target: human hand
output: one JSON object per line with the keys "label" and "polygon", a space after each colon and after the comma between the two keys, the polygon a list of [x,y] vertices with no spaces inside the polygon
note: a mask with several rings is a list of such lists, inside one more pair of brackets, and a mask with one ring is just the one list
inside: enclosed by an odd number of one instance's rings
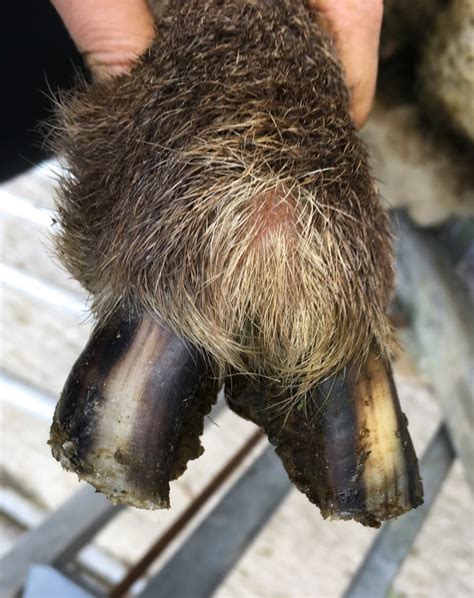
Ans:
{"label": "human hand", "polygon": [[[96,77],[101,78],[125,72],[129,70],[136,58],[148,48],[154,38],[154,24],[153,17],[146,0],[52,0],[78,48]],[[368,117],[374,94],[377,70],[379,36],[383,10],[383,0],[308,0],[310,6],[324,16],[324,21],[332,33],[345,72],[347,84],[351,93],[351,110],[355,124],[360,128]]]}
{"label": "human hand", "polygon": [[372,105],[375,89],[377,74],[379,41],[383,12],[383,0],[308,0],[310,6],[321,14],[333,37],[345,74],[346,82],[351,94],[351,111],[355,124],[361,128],[366,121]]}
{"label": "human hand", "polygon": [[151,44],[155,34],[153,17],[146,0],[51,0],[63,21],[78,49],[82,54],[87,64],[96,78],[103,78],[127,72],[136,60]]}

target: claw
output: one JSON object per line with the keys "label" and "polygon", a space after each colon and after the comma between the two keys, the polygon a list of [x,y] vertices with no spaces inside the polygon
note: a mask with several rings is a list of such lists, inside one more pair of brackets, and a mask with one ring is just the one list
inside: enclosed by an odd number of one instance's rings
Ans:
{"label": "claw", "polygon": [[187,460],[199,457],[202,452],[199,438],[203,428],[203,417],[210,409],[217,395],[217,388],[208,375],[206,366],[202,358],[188,347],[175,335],[147,316],[136,316],[117,312],[102,325],[95,329],[86,347],[73,367],[65,386],[55,412],[50,439],[53,455],[66,469],[74,471],[113,501],[148,509],[169,507],[169,481],[179,476],[186,468]]}
{"label": "claw", "polygon": [[406,418],[401,410],[389,365],[372,351],[362,367],[352,364],[316,386],[306,396],[300,409],[294,408],[287,414],[276,411],[275,402],[282,399],[276,388],[247,378],[237,378],[226,388],[228,403],[236,412],[263,427],[281,459],[292,482],[319,507],[323,516],[339,519],[353,519],[369,526],[379,527],[381,521],[398,516],[422,503],[423,494],[417,460],[408,431]]}

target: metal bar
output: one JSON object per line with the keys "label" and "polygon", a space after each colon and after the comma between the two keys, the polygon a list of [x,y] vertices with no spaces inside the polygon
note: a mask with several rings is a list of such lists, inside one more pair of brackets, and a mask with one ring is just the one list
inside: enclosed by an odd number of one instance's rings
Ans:
{"label": "metal bar", "polygon": [[262,430],[257,430],[219,471],[215,476],[185,510],[181,515],[147,552],[130,570],[121,582],[110,591],[109,597],[112,598],[123,596],[136,580],[143,576],[148,568],[174,539],[186,526],[201,509],[209,499],[223,484],[264,437]]}
{"label": "metal bar", "polygon": [[269,446],[236,482],[219,503],[197,528],[186,542],[140,594],[140,598],[208,598],[218,586],[287,495],[290,488],[290,483],[273,448]]}
{"label": "metal bar", "polygon": [[399,240],[397,244],[397,299],[410,320],[410,328],[404,337],[406,349],[416,362],[419,371],[428,378],[441,408],[445,422],[457,454],[463,464],[465,475],[470,487],[474,490],[474,398],[474,320],[468,295],[453,271],[452,265],[443,253],[440,245],[435,243],[426,232],[418,230],[399,214],[396,227]]}
{"label": "metal bar", "polygon": [[12,550],[0,560],[0,586],[5,595],[15,595],[23,586],[29,569],[32,563],[59,565],[71,559],[104,526],[120,511],[121,507],[112,505],[105,497],[94,492],[89,486],[82,489],[36,528],[23,535]]}
{"label": "metal bar", "polygon": [[66,576],[52,567],[43,565],[33,565],[30,571],[22,598],[34,598],[51,596],[73,598],[94,598],[94,594],[90,593],[79,586]]}
{"label": "metal bar", "polygon": [[42,420],[51,421],[53,416],[57,399],[53,396],[19,379],[4,371],[0,370],[0,404],[3,403],[9,404],[20,410],[25,411],[30,415],[37,417]]}
{"label": "metal bar", "polygon": [[443,481],[446,477],[455,458],[455,453],[446,429],[443,425],[434,436],[421,461],[421,473],[423,480],[425,495],[424,504],[400,518],[389,522],[382,528],[347,590],[344,594],[344,598],[366,598],[370,596],[386,596],[394,579],[410,549],[420,529],[428,514]]}
{"label": "metal bar", "polygon": [[71,314],[81,320],[84,320],[88,312],[87,305],[80,297],[55,285],[47,283],[42,280],[0,262],[0,283],[4,284],[23,293],[28,296],[48,305],[52,308],[58,308],[63,311]]}
{"label": "metal bar", "polygon": [[[90,544],[80,551],[74,565],[86,574],[104,585],[118,582],[125,575],[127,568],[122,562],[94,544]],[[10,487],[3,487],[0,496],[0,512],[17,525],[23,532],[39,525],[41,521],[45,521],[49,513],[44,508],[40,507]],[[69,563],[64,568],[67,577],[71,577]],[[80,582],[84,586],[84,577]]]}

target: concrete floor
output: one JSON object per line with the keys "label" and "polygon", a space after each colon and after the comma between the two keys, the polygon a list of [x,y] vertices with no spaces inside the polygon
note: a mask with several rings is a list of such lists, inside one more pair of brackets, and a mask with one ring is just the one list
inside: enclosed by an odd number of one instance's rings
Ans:
{"label": "concrete floor", "polygon": [[[86,342],[91,326],[84,308],[85,295],[51,257],[50,233],[55,230],[50,225],[53,207],[55,163],[48,163],[0,186],[1,259],[0,264],[1,299],[0,322],[1,368],[7,373],[31,384],[52,397],[57,397],[71,365]],[[377,533],[355,523],[323,521],[317,509],[294,489],[262,532],[250,547],[216,593],[217,598],[266,597],[270,598],[339,597]],[[51,456],[47,443],[50,421],[48,408],[34,412],[20,399],[2,394],[0,460],[4,485],[0,509],[0,552],[6,552],[25,527],[36,524],[77,490],[80,485],[74,475],[64,472]],[[460,466],[456,462],[393,587],[393,595],[411,597],[445,597],[468,598],[474,596],[474,505]],[[253,426],[224,409],[213,425],[208,426],[204,439],[206,451],[172,487],[172,508],[164,513],[126,509],[99,534],[94,542],[96,573],[106,584],[118,581],[124,572],[173,521],[232,453],[253,431]],[[401,400],[410,422],[410,429],[419,455],[438,426],[440,416],[427,382],[420,379],[402,356],[395,370]]]}

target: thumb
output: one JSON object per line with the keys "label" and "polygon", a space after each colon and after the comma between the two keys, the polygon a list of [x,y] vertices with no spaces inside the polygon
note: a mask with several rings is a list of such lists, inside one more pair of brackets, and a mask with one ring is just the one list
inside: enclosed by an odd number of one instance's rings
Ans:
{"label": "thumb", "polygon": [[154,36],[154,20],[146,0],[51,0],[60,15],[73,40],[90,68],[96,77],[103,78],[128,71],[138,56],[150,46]]}

